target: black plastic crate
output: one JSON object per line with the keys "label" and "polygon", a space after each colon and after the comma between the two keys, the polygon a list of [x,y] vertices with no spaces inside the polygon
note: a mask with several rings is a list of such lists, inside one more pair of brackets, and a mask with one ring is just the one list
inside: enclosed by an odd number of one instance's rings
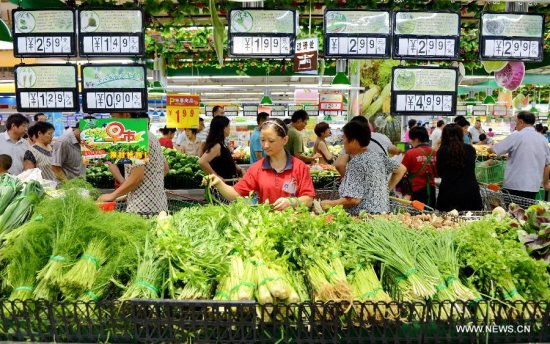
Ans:
{"label": "black plastic crate", "polygon": [[[431,302],[425,303],[393,302],[389,303],[355,302],[307,302],[296,304],[259,305],[253,302],[188,301],[182,300],[138,300],[103,302],[49,302],[42,300],[16,301],[0,300],[0,341],[65,342],[93,343],[100,342],[179,343],[367,343],[467,343],[480,342],[495,343],[550,342],[550,302],[515,302],[513,308],[501,302]],[[461,332],[457,326],[494,326],[497,332],[481,329],[463,328]]]}

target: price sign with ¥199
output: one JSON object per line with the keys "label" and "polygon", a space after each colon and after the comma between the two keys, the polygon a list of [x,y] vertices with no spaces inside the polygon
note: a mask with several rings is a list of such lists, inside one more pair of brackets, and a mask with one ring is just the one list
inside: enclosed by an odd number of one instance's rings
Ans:
{"label": "price sign with \u00a5199", "polygon": [[171,95],[167,95],[166,124],[167,128],[188,128],[190,129],[199,127],[200,105],[200,95]]}

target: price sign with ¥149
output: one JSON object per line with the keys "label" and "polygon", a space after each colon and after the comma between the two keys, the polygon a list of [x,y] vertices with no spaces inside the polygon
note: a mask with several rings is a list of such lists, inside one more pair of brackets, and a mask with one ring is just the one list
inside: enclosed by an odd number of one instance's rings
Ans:
{"label": "price sign with \u00a5149", "polygon": [[200,95],[167,95],[166,124],[167,128],[199,128],[200,104]]}

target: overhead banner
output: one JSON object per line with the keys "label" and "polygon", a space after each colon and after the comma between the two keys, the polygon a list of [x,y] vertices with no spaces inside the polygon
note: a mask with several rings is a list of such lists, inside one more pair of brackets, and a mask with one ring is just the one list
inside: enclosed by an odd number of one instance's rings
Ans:
{"label": "overhead banner", "polygon": [[79,10],[78,14],[79,30],[79,34],[80,56],[143,56],[145,48],[144,39],[144,17],[142,9],[106,9],[104,10]]}
{"label": "overhead banner", "polygon": [[422,67],[393,67],[392,74],[391,114],[400,116],[403,115],[455,115],[457,104],[458,76],[458,69],[454,68]]}
{"label": "overhead banner", "polygon": [[491,13],[486,12],[481,15],[480,46],[480,60],[504,60],[508,61],[512,60],[525,61],[542,61],[544,48],[544,15],[540,14],[525,14]]}
{"label": "overhead banner", "polygon": [[83,111],[87,113],[102,112],[102,113],[125,112],[136,112],[147,111],[147,99],[146,66],[138,64],[126,64],[122,65],[108,64],[103,65],[91,64],[81,66],[82,86]]}
{"label": "overhead banner", "polygon": [[17,110],[20,112],[47,112],[78,111],[80,107],[78,95],[78,86],[76,66],[72,65],[40,64],[21,64],[14,67]]}
{"label": "overhead banner", "polygon": [[393,29],[394,36],[393,59],[442,60],[457,60],[459,56],[460,28],[460,14],[457,12],[410,12],[399,11],[394,12]]}
{"label": "overhead banner", "polygon": [[379,11],[347,10],[343,9],[341,10],[326,10],[324,14],[324,52],[326,57],[331,57],[352,59],[377,58],[386,58],[390,57],[391,45],[390,37],[391,33],[390,18],[390,11]]}
{"label": "overhead banner", "polygon": [[196,129],[199,127],[200,107],[200,96],[196,94],[189,95],[167,94],[166,121],[166,126],[169,128],[177,128]]}
{"label": "overhead banner", "polygon": [[275,10],[253,9],[234,9],[229,12],[228,24],[229,46],[229,54],[238,57],[271,57],[275,58],[280,57],[290,57],[294,55],[294,49],[296,38],[296,30],[298,19],[297,14],[295,10]]}
{"label": "overhead banner", "polygon": [[86,120],[80,120],[79,125],[81,132],[81,152],[85,164],[91,161],[111,162],[116,163],[122,159],[140,160],[147,161],[149,148],[148,139],[148,123],[147,119],[90,119]]}
{"label": "overhead banner", "polygon": [[296,41],[296,47],[294,59],[294,72],[299,73],[317,74],[318,62],[318,37],[311,37],[304,39],[300,39]]}
{"label": "overhead banner", "polygon": [[16,9],[12,11],[12,16],[14,44],[14,57],[40,57],[63,56],[76,56],[76,32],[75,15],[73,10],[26,10]]}

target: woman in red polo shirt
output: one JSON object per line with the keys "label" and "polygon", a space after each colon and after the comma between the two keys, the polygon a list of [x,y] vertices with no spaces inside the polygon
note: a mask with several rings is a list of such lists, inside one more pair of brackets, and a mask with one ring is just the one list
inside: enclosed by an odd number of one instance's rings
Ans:
{"label": "woman in red polo shirt", "polygon": [[258,194],[259,203],[269,202],[277,210],[283,210],[289,207],[296,207],[302,204],[310,207],[315,194],[312,179],[308,168],[303,162],[289,154],[284,148],[288,140],[288,129],[284,122],[278,119],[271,119],[262,124],[260,135],[262,147],[267,156],[253,164],[246,172],[242,180],[232,187],[226,184],[217,176],[212,174],[207,177],[211,182],[211,186],[215,186],[226,200],[232,201],[239,197],[246,197],[253,191]]}

